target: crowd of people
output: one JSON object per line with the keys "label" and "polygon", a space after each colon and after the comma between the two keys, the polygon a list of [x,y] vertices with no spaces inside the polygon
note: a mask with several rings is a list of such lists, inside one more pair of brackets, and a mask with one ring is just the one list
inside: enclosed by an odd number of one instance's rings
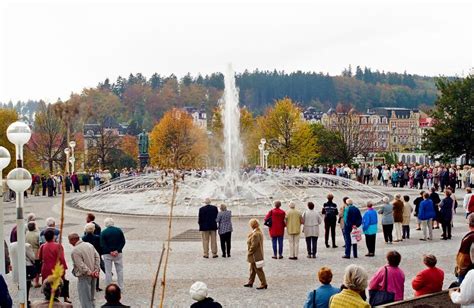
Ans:
{"label": "crowd of people", "polygon": [[[121,229],[115,226],[114,220],[109,217],[104,220],[105,228],[101,228],[97,223],[93,214],[89,213],[86,217],[86,222],[83,234],[73,233],[68,234],[68,240],[72,248],[71,254],[72,266],[71,273],[78,279],[77,286],[78,298],[82,308],[95,307],[95,293],[103,290],[99,286],[99,278],[101,269],[105,274],[106,288],[105,296],[106,302],[102,307],[128,307],[120,303],[121,293],[124,289],[122,250],[126,243],[125,237]],[[72,307],[69,297],[69,282],[66,278],[66,272],[71,266],[67,264],[61,239],[60,231],[56,226],[55,220],[51,217],[46,219],[46,226],[40,231],[36,223],[36,216],[33,212],[27,216],[27,229],[25,237],[26,267],[27,293],[28,307],[36,308],[49,307],[49,302],[52,292],[55,302],[54,307]],[[6,273],[12,272],[13,283],[18,284],[19,277],[17,253],[18,247],[16,225],[10,233],[10,245],[5,244]],[[41,288],[45,299],[31,303],[29,297],[31,287]],[[54,272],[58,270],[58,264],[62,269],[59,288],[53,288],[54,282]],[[114,266],[117,279],[117,283],[112,283],[112,274]],[[0,307],[12,307],[11,298],[9,303],[0,303]],[[58,301],[61,296],[63,301]]]}

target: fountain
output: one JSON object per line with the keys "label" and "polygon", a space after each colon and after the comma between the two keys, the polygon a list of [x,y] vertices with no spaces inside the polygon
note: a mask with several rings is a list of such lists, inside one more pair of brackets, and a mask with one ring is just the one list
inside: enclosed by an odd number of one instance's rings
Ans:
{"label": "fountain", "polygon": [[[224,138],[223,146],[224,158],[224,171],[203,170],[201,173],[193,172],[186,175],[184,182],[180,182],[174,212],[174,216],[196,216],[204,198],[209,197],[216,203],[226,203],[233,211],[234,215],[249,216],[265,214],[272,205],[274,200],[280,200],[284,203],[294,201],[300,209],[309,201],[314,202],[320,208],[328,193],[333,193],[336,201],[347,195],[353,199],[356,205],[362,206],[368,201],[379,202],[384,194],[370,187],[348,179],[320,173],[286,172],[274,172],[270,170],[260,173],[253,171],[249,173],[243,173],[241,167],[243,156],[243,147],[240,138],[240,115],[238,91],[235,84],[235,76],[230,64],[224,77],[225,88],[221,104]],[[116,213],[145,215],[168,215],[172,191],[172,180],[159,172],[133,177],[120,178],[69,200],[68,204],[85,210]]]}

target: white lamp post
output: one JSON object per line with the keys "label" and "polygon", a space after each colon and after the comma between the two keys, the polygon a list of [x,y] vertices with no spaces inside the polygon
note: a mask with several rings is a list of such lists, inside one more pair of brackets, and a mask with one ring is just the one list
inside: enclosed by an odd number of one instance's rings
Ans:
{"label": "white lamp post", "polygon": [[6,273],[5,270],[6,263],[5,265],[5,255],[4,242],[3,244],[4,238],[4,220],[3,197],[3,182],[2,172],[5,167],[7,167],[11,159],[10,154],[6,148],[0,146],[0,227],[0,238],[2,242],[0,244],[0,272],[4,277]]}
{"label": "white lamp post", "polygon": [[22,122],[18,121],[11,124],[7,129],[7,138],[11,143],[15,144],[16,150],[16,168],[9,172],[7,179],[8,186],[16,192],[17,226],[17,251],[18,261],[19,289],[18,294],[20,307],[24,307],[26,304],[27,291],[26,293],[26,275],[25,252],[25,226],[23,214],[23,204],[24,192],[31,184],[31,174],[25,169],[23,169],[23,147],[29,140],[31,136],[31,131],[28,125]]}
{"label": "white lamp post", "polygon": [[260,153],[260,166],[261,164],[262,168],[265,168],[264,163],[264,150],[265,148],[266,140],[265,138],[261,138],[259,147]]}
{"label": "white lamp post", "polygon": [[68,174],[69,171],[69,167],[70,155],[70,150],[69,148],[65,148],[64,150],[65,156],[66,154],[66,159],[65,170]]}
{"label": "white lamp post", "polygon": [[71,141],[70,140],[69,145],[71,149],[71,156],[69,160],[71,163],[71,173],[74,173],[75,167],[75,162],[74,149],[76,145],[76,143],[75,141]]}
{"label": "white lamp post", "polygon": [[266,170],[268,167],[268,158],[269,152],[268,150],[264,150],[263,155],[264,153],[264,169]]}

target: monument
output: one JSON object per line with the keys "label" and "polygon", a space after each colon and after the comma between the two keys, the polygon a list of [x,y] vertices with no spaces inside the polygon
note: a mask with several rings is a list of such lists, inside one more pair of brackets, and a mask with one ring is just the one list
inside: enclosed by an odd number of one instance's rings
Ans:
{"label": "monument", "polygon": [[138,154],[139,161],[139,165],[142,170],[149,164],[149,155],[148,151],[149,145],[149,140],[148,135],[144,129],[143,132],[138,135],[138,140],[139,156]]}

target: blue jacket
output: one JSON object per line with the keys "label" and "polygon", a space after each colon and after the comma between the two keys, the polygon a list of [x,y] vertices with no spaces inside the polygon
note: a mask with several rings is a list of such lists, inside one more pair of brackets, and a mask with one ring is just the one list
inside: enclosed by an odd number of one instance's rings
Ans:
{"label": "blue jacket", "polygon": [[[328,308],[329,306],[329,301],[332,296],[340,292],[339,288],[332,287],[329,283],[328,285],[323,285],[316,289],[308,293],[308,296],[306,301],[304,305],[304,308],[315,308],[313,307],[322,308]],[[316,297],[316,303],[312,300]],[[316,292],[316,296],[314,296],[315,294],[314,293]]]}
{"label": "blue jacket", "polygon": [[12,307],[13,302],[8,290],[8,287],[2,275],[0,275],[0,307],[3,307],[8,308]]}
{"label": "blue jacket", "polygon": [[364,234],[371,235],[375,234],[377,233],[377,229],[378,219],[377,213],[373,208],[369,208],[364,214],[362,221],[362,227]]}
{"label": "blue jacket", "polygon": [[344,215],[345,229],[349,230],[348,229],[352,230],[352,226],[354,225],[358,228],[362,223],[362,217],[359,209],[353,205],[351,205],[344,210],[347,211],[345,217]]}
{"label": "blue jacket", "polygon": [[425,199],[420,203],[418,215],[418,219],[421,220],[427,220],[436,218],[436,213],[434,207],[433,201],[429,199]]}
{"label": "blue jacket", "polygon": [[450,197],[446,197],[441,201],[440,208],[440,215],[441,221],[443,221],[445,223],[450,223],[452,219],[453,215],[453,209],[454,203],[452,198]]}

